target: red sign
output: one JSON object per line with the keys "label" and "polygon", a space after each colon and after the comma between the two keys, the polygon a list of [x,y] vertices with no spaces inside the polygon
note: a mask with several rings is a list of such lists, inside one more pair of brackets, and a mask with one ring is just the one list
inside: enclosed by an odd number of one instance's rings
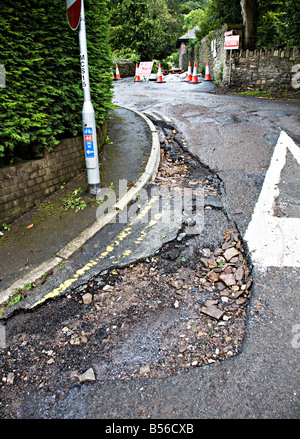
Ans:
{"label": "red sign", "polygon": [[239,49],[239,35],[236,35],[232,36],[226,36],[225,39],[225,50]]}
{"label": "red sign", "polygon": [[80,20],[81,9],[81,5],[82,1],[80,0],[66,0],[66,10],[69,23],[72,30],[76,30],[79,24]]}
{"label": "red sign", "polygon": [[153,64],[153,62],[140,62],[138,71],[140,76],[150,76],[152,70]]}

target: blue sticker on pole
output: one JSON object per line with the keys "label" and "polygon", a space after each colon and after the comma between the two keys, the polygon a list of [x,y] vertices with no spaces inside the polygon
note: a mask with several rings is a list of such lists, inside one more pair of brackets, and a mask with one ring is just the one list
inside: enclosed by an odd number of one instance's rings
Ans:
{"label": "blue sticker on pole", "polygon": [[94,146],[93,135],[93,129],[90,127],[85,127],[84,130],[84,135],[85,149],[86,157],[89,158],[94,158],[95,156]]}

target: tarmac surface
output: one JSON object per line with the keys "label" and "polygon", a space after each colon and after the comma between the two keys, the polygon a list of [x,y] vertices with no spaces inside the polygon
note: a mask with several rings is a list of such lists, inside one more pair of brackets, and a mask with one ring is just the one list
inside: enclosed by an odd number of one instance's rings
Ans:
{"label": "tarmac surface", "polygon": [[[86,171],[73,180],[62,186],[61,190],[53,194],[13,223],[0,239],[0,263],[1,267],[0,292],[0,305],[20,289],[34,293],[27,295],[36,296],[37,292],[32,287],[37,285],[50,272],[56,271],[92,236],[101,230],[103,226],[117,214],[117,210],[106,220],[99,212],[101,205],[97,203],[97,197],[89,195]],[[151,166],[151,152],[153,148],[152,132],[153,128],[150,121],[148,123],[136,112],[123,108],[118,108],[112,112],[112,118],[109,123],[109,142],[101,149],[101,161],[100,176],[102,192],[97,195],[99,200],[107,189],[114,195],[114,205],[123,198],[123,202],[127,203],[126,195],[131,188],[132,198],[137,191],[134,185],[143,176],[142,185],[146,183],[151,175],[146,171],[146,166],[149,160]],[[26,299],[15,305],[15,309],[25,307]],[[121,180],[126,181],[126,187],[118,188]],[[104,242],[109,238],[105,237],[100,242]],[[156,167],[157,158],[153,163]]]}
{"label": "tarmac surface", "polygon": [[[299,287],[299,270],[297,266],[266,266],[254,265],[253,274],[254,279],[248,313],[246,334],[242,351],[236,356],[225,361],[193,369],[186,373],[162,379],[141,378],[127,381],[98,381],[74,387],[58,405],[57,412],[61,418],[130,419],[273,419],[299,419],[300,414],[299,355],[299,308],[300,304]],[[142,84],[146,87],[137,92],[139,85],[121,81],[116,86],[117,103],[121,105],[127,98],[127,94],[135,91],[132,107],[145,113],[167,111],[168,116],[174,118],[188,140],[188,147],[207,166],[217,171],[224,184],[223,200],[229,216],[233,214],[240,231],[244,234],[251,220],[251,215],[259,195],[281,128],[277,123],[277,117],[295,140],[299,141],[298,133],[296,104],[264,103],[260,105],[259,101],[220,96],[212,97],[206,90],[196,86],[184,84],[182,94],[176,92],[173,84]],[[55,276],[49,276],[45,283],[29,291],[26,299],[11,307],[9,312],[32,306],[48,292],[63,286],[58,294],[66,290],[65,284],[84,263],[88,270],[75,282],[84,283],[98,271],[89,265],[92,255],[92,247],[101,241],[101,249],[122,233],[122,225],[117,223],[93,231],[88,240],[80,241],[75,251],[67,252],[64,260],[54,260],[53,270]],[[282,172],[284,179],[280,180],[280,196],[275,200],[283,217],[299,217],[299,212],[297,192],[299,172],[294,158],[288,155],[287,163]],[[6,269],[10,280],[1,279],[6,290],[0,296],[4,300],[7,295],[7,286],[41,263],[44,249],[43,242],[38,251],[30,251],[22,256],[21,263]],[[79,215],[85,216],[78,230],[63,243],[60,237],[57,247],[44,259],[59,257],[60,249],[88,225],[93,224],[96,207],[92,201],[89,207],[72,214],[69,225]],[[157,133],[155,127],[143,119],[141,127],[146,127],[147,149],[142,148],[141,157],[153,151],[153,138]],[[145,186],[151,177],[143,157],[141,167],[135,166],[137,173],[129,178],[132,182],[147,173],[140,188]],[[126,247],[111,250],[109,255],[100,254],[103,270],[111,261],[110,257],[124,256]],[[25,218],[23,224],[24,235],[38,230],[33,220]],[[239,146],[239,161],[234,152],[237,148],[230,139],[229,133],[234,133],[234,140],[245,140],[244,144]],[[179,232],[175,230],[167,236],[167,230],[161,233],[168,242]],[[214,129],[218,134],[211,144],[204,145]],[[124,266],[138,256],[126,254]],[[83,241],[88,246],[84,257],[80,251]],[[253,172],[248,174],[244,171],[251,165]],[[14,250],[15,254],[23,255],[15,245]],[[133,114],[124,109],[126,117]],[[111,135],[110,139],[115,145],[116,139]],[[4,263],[9,256],[7,252],[3,258]],[[127,133],[133,133],[131,124]],[[236,116],[242,107],[244,112]],[[51,240],[54,232],[51,224]],[[57,270],[57,265],[62,263],[62,267]],[[154,176],[155,164],[151,169]],[[39,289],[41,296],[35,296]],[[111,184],[109,176],[106,184]],[[178,101],[175,106],[175,94]],[[153,233],[149,238],[153,241]]]}

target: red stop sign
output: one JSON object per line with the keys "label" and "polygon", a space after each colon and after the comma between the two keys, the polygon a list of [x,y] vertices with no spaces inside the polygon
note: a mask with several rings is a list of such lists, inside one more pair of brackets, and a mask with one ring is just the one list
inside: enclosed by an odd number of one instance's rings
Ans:
{"label": "red stop sign", "polygon": [[69,23],[72,30],[76,30],[79,24],[80,20],[81,9],[81,5],[82,1],[80,0],[66,0],[66,10]]}

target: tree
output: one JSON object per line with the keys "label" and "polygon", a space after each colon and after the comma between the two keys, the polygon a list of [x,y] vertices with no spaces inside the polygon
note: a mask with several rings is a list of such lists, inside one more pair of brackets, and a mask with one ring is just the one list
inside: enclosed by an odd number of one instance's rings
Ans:
{"label": "tree", "polygon": [[196,1],[190,0],[181,0],[181,12],[184,14],[188,14],[193,10],[197,9],[201,9],[203,10],[207,7],[208,3],[208,0],[194,0]]}
{"label": "tree", "polygon": [[300,5],[298,0],[290,0],[286,1],[280,0],[258,0],[258,47],[266,47],[285,44],[289,46],[295,46],[300,45],[300,35],[299,31],[300,15]]}
{"label": "tree", "polygon": [[111,35],[110,39],[112,48],[116,56],[123,54],[134,54],[139,60],[162,59],[172,51],[175,47],[176,37],[180,35],[181,29],[181,23],[183,18],[180,12],[180,5],[179,0],[152,0],[148,1],[120,0],[109,0]]}
{"label": "tree", "polygon": [[244,30],[244,48],[249,49],[253,49],[256,47],[257,35],[258,5],[257,0],[240,0],[241,7],[243,20]]}
{"label": "tree", "polygon": [[287,45],[292,46],[300,46],[300,34],[299,30],[300,22],[300,7],[299,0],[288,0],[284,1],[283,10],[283,14],[282,21],[284,26],[283,31],[284,40]]}
{"label": "tree", "polygon": [[200,9],[194,9],[184,16],[184,22],[183,31],[186,32],[187,32],[192,29],[199,25],[199,24],[203,19],[204,15],[204,11],[203,10],[199,8]]}
{"label": "tree", "polygon": [[199,23],[200,29],[196,34],[198,39],[200,40],[208,34],[208,33],[221,27],[224,23],[233,24],[241,23],[242,19],[241,12],[240,0],[232,0],[229,2],[226,0],[209,0],[208,6],[204,9],[204,13]]}
{"label": "tree", "polygon": [[[257,47],[266,47],[285,44],[291,46],[300,44],[300,35],[299,31],[300,15],[300,5],[299,0],[232,0],[229,2],[226,0],[208,0],[203,15],[199,15],[199,22],[200,30],[197,34],[197,38],[201,40],[205,36],[211,31],[221,27],[224,23],[233,24],[244,23],[244,48],[253,49]],[[183,2],[184,6],[190,2]]]}

